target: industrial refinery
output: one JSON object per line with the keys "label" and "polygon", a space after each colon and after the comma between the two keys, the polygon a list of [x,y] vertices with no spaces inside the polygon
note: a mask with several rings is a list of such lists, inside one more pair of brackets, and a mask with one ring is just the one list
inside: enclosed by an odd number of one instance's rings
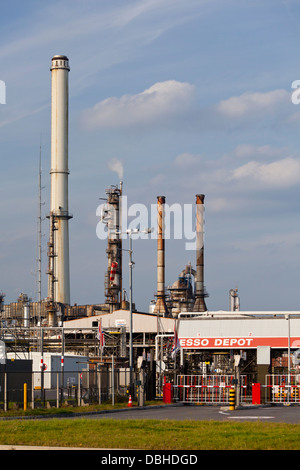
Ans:
{"label": "industrial refinery", "polygon": [[[56,373],[63,371],[69,383],[89,390],[96,382],[86,383],[84,376],[74,377],[84,371],[107,371],[114,367],[123,372],[122,384],[134,396],[136,383],[143,398],[157,398],[163,395],[165,383],[172,384],[172,400],[201,403],[227,403],[229,387],[235,386],[240,403],[253,400],[252,384],[259,384],[260,392],[257,401],[282,402],[299,401],[300,311],[241,311],[238,287],[233,287],[228,294],[229,311],[210,311],[205,281],[204,213],[205,195],[201,193],[190,195],[195,214],[196,242],[192,261],[188,261],[179,273],[174,273],[174,282],[168,286],[165,281],[165,207],[167,196],[157,195],[157,251],[152,255],[157,264],[156,292],[148,295],[152,299],[147,312],[141,312],[132,297],[132,277],[129,278],[129,287],[123,285],[123,255],[122,198],[124,194],[123,182],[103,188],[106,195],[100,218],[107,230],[106,263],[104,268],[103,304],[72,305],[70,295],[69,222],[72,216],[69,211],[68,179],[72,160],[68,155],[69,85],[70,66],[68,57],[56,54],[51,61],[51,143],[50,183],[51,187],[50,209],[47,215],[49,226],[47,249],[47,271],[48,289],[47,298],[34,301],[25,293],[21,293],[14,303],[5,304],[5,293],[0,293],[1,337],[2,364],[8,363],[13,358],[18,364],[32,362],[32,371],[40,376],[46,362],[48,369]],[[57,379],[40,382],[36,378],[31,388],[38,390],[57,386]],[[132,249],[130,244],[129,253],[130,276],[132,274]],[[57,356],[61,358],[60,364],[51,365]],[[102,388],[109,388],[109,380]],[[128,231],[129,243],[132,235]]]}

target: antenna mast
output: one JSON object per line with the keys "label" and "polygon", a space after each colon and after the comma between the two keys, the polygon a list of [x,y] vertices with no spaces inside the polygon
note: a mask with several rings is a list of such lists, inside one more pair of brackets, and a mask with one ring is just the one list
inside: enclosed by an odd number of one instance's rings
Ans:
{"label": "antenna mast", "polygon": [[38,187],[38,211],[37,226],[38,224],[37,231],[37,282],[38,310],[37,312],[38,316],[38,320],[41,324],[41,295],[42,285],[41,276],[42,254],[42,203],[41,196],[42,192],[41,179],[42,172],[41,167],[41,145],[40,143],[39,164]]}

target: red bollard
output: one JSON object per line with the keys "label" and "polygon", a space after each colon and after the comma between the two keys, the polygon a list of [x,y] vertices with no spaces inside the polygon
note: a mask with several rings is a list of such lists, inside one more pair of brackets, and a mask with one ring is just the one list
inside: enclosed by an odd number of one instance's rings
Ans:
{"label": "red bollard", "polygon": [[172,384],[170,383],[165,383],[163,386],[163,402],[166,403],[172,403]]}
{"label": "red bollard", "polygon": [[261,384],[259,383],[253,383],[252,386],[252,404],[261,404]]}

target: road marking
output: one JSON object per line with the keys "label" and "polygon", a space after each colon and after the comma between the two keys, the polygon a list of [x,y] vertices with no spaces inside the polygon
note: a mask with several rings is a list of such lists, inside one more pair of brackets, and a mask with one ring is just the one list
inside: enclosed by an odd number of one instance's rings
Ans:
{"label": "road marking", "polygon": [[228,419],[274,419],[274,417],[272,416],[238,416],[230,416],[230,413],[222,411],[219,411],[219,413],[228,417]]}
{"label": "road marking", "polygon": [[274,419],[274,417],[272,416],[230,416],[227,418],[232,419]]}

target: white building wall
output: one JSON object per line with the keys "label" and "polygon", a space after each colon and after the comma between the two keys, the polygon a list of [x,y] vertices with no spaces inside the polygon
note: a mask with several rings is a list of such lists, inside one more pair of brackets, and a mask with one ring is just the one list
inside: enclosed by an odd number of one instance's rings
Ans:
{"label": "white building wall", "polygon": [[[269,346],[275,348],[287,348],[290,340],[290,348],[300,348],[300,312],[289,312],[284,315],[280,312],[264,312],[264,316],[256,315],[253,319],[248,316],[254,312],[243,312],[244,316],[238,314],[226,317],[226,313],[222,315],[210,311],[210,315],[202,318],[188,318],[180,320],[178,331],[181,347],[186,349],[203,348],[215,349],[216,348],[237,348],[241,349],[248,348],[256,348],[259,346]],[[276,318],[274,314],[282,316]]]}
{"label": "white building wall", "polygon": [[[125,326],[128,332],[130,328],[130,312],[127,310],[118,310],[111,313],[105,313],[84,318],[64,322],[64,328],[91,328],[94,322],[99,322],[101,319],[102,328],[112,328],[121,325]],[[157,315],[154,315],[134,312],[132,316],[133,330],[134,333],[157,333],[158,329],[158,324]],[[171,318],[160,318],[159,320],[165,333],[174,333],[174,324],[175,320]]]}

